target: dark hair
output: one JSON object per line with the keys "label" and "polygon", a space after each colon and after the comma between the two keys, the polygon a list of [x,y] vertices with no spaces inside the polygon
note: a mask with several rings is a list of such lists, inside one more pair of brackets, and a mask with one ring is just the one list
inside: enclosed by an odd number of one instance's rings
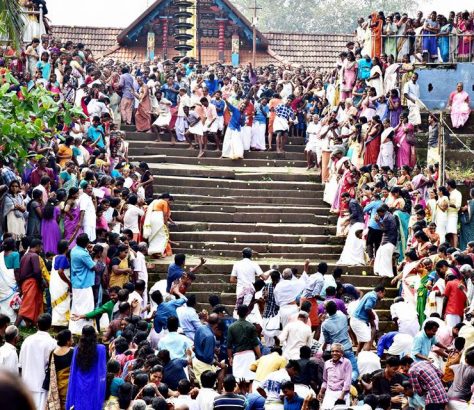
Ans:
{"label": "dark hair", "polygon": [[249,311],[249,310],[247,305],[239,305],[237,309],[237,313],[239,317],[240,318],[244,318],[248,315]]}
{"label": "dark hair", "polygon": [[204,388],[214,388],[217,379],[217,375],[216,373],[211,371],[212,370],[207,370],[201,374],[200,383],[201,381],[201,386]]}
{"label": "dark hair", "polygon": [[309,359],[311,356],[311,349],[310,347],[305,345],[305,346],[300,347],[300,358],[303,359]]}
{"label": "dark hair", "polygon": [[325,308],[327,313],[331,316],[337,313],[337,305],[334,301],[330,300],[325,303]]}
{"label": "dark hair", "polygon": [[57,345],[61,347],[66,345],[69,340],[70,342],[72,335],[71,331],[67,329],[63,329],[56,335]]}
{"label": "dark hair", "polygon": [[318,271],[319,272],[323,274],[327,273],[328,269],[328,266],[326,262],[320,262],[317,269]]}
{"label": "dark hair", "polygon": [[177,389],[179,393],[183,395],[187,395],[190,392],[191,388],[191,384],[189,380],[185,379],[181,379],[178,383]]}
{"label": "dark hair", "polygon": [[45,313],[40,315],[37,322],[37,326],[40,331],[47,331],[51,328],[52,320],[51,315],[47,313]]}
{"label": "dark hair", "polygon": [[454,189],[456,189],[457,185],[456,186],[456,181],[453,179],[448,179],[450,180],[446,181],[446,185],[451,188]]}
{"label": "dark hair", "polygon": [[185,263],[186,255],[181,253],[180,254],[176,254],[174,260],[176,265],[180,266]]}
{"label": "dark hair", "polygon": [[110,388],[111,390],[111,384],[116,374],[119,374],[121,370],[121,366],[119,362],[117,361],[118,360],[110,359],[107,364],[106,388],[106,393],[105,398],[106,400],[110,397],[111,393]]}
{"label": "dark hair", "polygon": [[97,335],[95,329],[91,325],[87,325],[83,327],[81,336],[77,347],[76,362],[79,368],[80,369],[85,372],[89,371],[95,363],[97,355]]}
{"label": "dark hair", "polygon": [[158,290],[154,290],[150,295],[151,300],[157,304],[160,305],[163,301],[163,297],[160,291]]}
{"label": "dark hair", "polygon": [[470,366],[474,366],[474,346],[472,346],[468,348],[465,353],[465,362]]}
{"label": "dark hair", "polygon": [[15,251],[16,249],[16,242],[14,238],[12,237],[10,237],[3,240],[2,246],[4,251]]}
{"label": "dark hair", "polygon": [[83,233],[77,236],[76,243],[77,245],[85,249],[90,242],[88,235],[85,233]]}
{"label": "dark hair", "polygon": [[[164,398],[160,397],[156,397],[152,399],[151,406],[153,410],[167,410],[168,405]],[[161,383],[159,387],[158,385],[158,389],[163,396],[166,397],[160,390],[161,386],[165,386],[167,391],[167,386]]]}
{"label": "dark hair", "polygon": [[428,320],[424,325],[423,329],[426,331],[427,330],[431,330],[435,328],[439,328],[439,324],[436,321]]}
{"label": "dark hair", "polygon": [[133,385],[130,383],[126,382],[119,386],[117,395],[120,409],[128,409],[132,400]]}
{"label": "dark hair", "polygon": [[289,380],[285,380],[281,385],[281,390],[290,390],[294,391],[295,387],[293,382]]}
{"label": "dark hair", "polygon": [[26,385],[21,380],[19,377],[13,374],[2,370],[0,373],[0,395],[3,403],[2,408],[6,410],[35,410],[36,408]]}
{"label": "dark hair", "polygon": [[179,325],[179,321],[177,317],[175,316],[169,316],[167,320],[167,327],[169,332],[176,332],[178,329]]}
{"label": "dark hair", "polygon": [[388,358],[386,362],[386,365],[392,367],[396,367],[400,366],[400,361],[399,357],[395,356],[392,356]]}
{"label": "dark hair", "polygon": [[379,285],[373,289],[375,290],[373,291],[378,292],[385,292],[385,287],[383,285]]}
{"label": "dark hair", "polygon": [[230,374],[229,374],[224,377],[223,385],[226,392],[233,392],[237,384],[236,380],[234,376]]}
{"label": "dark hair", "polygon": [[288,369],[288,368],[292,368],[296,371],[298,372],[300,371],[300,367],[298,361],[294,360],[289,360],[285,368]]}
{"label": "dark hair", "polygon": [[67,251],[69,247],[69,243],[68,241],[63,239],[58,242],[57,250],[58,248],[58,255],[62,255],[63,254]]}
{"label": "dark hair", "polygon": [[401,366],[412,365],[410,364],[414,363],[414,359],[409,356],[403,356],[400,360],[400,364]]}

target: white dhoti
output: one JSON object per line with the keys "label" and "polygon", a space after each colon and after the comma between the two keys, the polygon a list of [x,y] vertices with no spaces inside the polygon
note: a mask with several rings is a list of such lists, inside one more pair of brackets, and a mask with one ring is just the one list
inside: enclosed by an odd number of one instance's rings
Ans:
{"label": "white dhoti", "polygon": [[241,131],[233,130],[228,127],[224,137],[222,149],[222,157],[234,159],[242,159],[244,156],[244,148],[242,142]]}
{"label": "white dhoti", "polygon": [[218,129],[218,125],[217,120],[216,118],[211,124],[209,120],[208,120],[205,122],[203,130],[206,133],[217,133]]}
{"label": "white dhoti", "polygon": [[410,335],[410,336],[415,337],[421,328],[416,320],[411,320],[407,321],[398,319],[398,329],[399,333]]}
{"label": "white dhoti", "polygon": [[158,117],[153,123],[152,125],[154,125],[160,127],[168,127],[170,124],[172,117],[171,113],[161,113]]}
{"label": "white dhoti", "polygon": [[[92,287],[82,289],[72,289],[72,294],[71,315],[83,315],[88,313],[94,310],[94,297]],[[95,320],[81,319],[76,321],[72,320],[69,321],[69,330],[75,335],[82,335],[82,328],[87,325],[95,326]]]}
{"label": "white dhoti", "polygon": [[447,219],[446,230],[446,234],[457,234],[458,232],[458,213],[450,213],[448,210]]}
{"label": "white dhoti", "polygon": [[244,126],[241,130],[242,143],[243,145],[244,151],[246,151],[250,150],[252,133],[252,127],[248,126]]}
{"label": "white dhoti", "polygon": [[295,388],[295,392],[299,395],[297,396],[305,398],[311,393],[315,395],[315,394],[313,390],[310,386],[302,384],[295,384],[294,386]]}
{"label": "white dhoti", "polygon": [[448,403],[448,408],[451,410],[469,410],[470,408],[469,403],[465,401],[458,400],[454,400],[450,399]]}
{"label": "white dhoti", "polygon": [[189,127],[189,133],[190,133],[197,136],[203,136],[204,132],[204,127],[202,122],[200,121],[199,121],[194,125]]}
{"label": "white dhoti", "polygon": [[262,329],[262,333],[264,337],[266,347],[270,347],[273,346],[275,342],[274,338],[280,334],[280,315],[278,314],[274,316],[262,319],[263,324]]}
{"label": "white dhoti", "polygon": [[[65,283],[59,275],[58,270],[54,268],[54,259],[53,262],[53,267],[51,270],[50,285],[49,289],[50,291],[52,311],[52,326],[68,326],[70,318],[70,310],[71,300],[67,283]],[[64,270],[66,277],[70,277],[69,269]]]}
{"label": "white dhoti", "polygon": [[0,252],[0,313],[4,314],[10,318],[11,323],[15,322],[17,316],[15,311],[12,308],[10,304],[12,300],[18,291],[18,287],[15,278],[14,269],[8,269],[5,264],[4,256],[4,252]]}
{"label": "white dhoti", "polygon": [[445,321],[448,327],[451,328],[452,328],[462,321],[462,317],[458,315],[452,314],[446,314],[445,319]]}
{"label": "white dhoti", "polygon": [[37,410],[42,410],[46,408],[47,394],[48,393],[45,389],[40,392],[31,392],[31,395],[35,406]]}
{"label": "white dhoti", "polygon": [[259,150],[265,150],[266,144],[265,139],[266,123],[254,122],[251,132],[251,142],[250,147]]}
{"label": "white dhoti", "polygon": [[274,133],[281,132],[287,132],[289,129],[289,124],[287,120],[283,118],[276,116],[274,120],[273,127],[273,131]]}
{"label": "white dhoti", "polygon": [[216,122],[217,122],[217,126],[219,131],[223,131],[224,129],[224,116],[218,116]]}
{"label": "white dhoti", "polygon": [[339,259],[336,264],[339,265],[349,265],[347,266],[365,265],[364,241],[356,236],[356,232],[364,230],[364,223],[356,223],[351,225],[349,231],[343,250]]}
{"label": "white dhoti", "polygon": [[280,321],[282,328],[283,329],[294,315],[296,315],[298,311],[298,306],[295,304],[289,304],[281,306],[280,307],[279,313],[280,315]]}
{"label": "white dhoti", "polygon": [[395,247],[392,243],[386,243],[378,248],[375,258],[374,263],[374,274],[383,277],[394,277],[393,270],[392,260]]}
{"label": "white dhoti", "polygon": [[185,141],[185,137],[184,135],[188,127],[188,124],[185,118],[186,117],[178,116],[176,120],[175,127],[176,136],[178,141]]}
{"label": "white dhoti", "polygon": [[408,117],[409,122],[416,126],[421,124],[421,120],[420,109],[417,104],[413,104],[409,102],[408,108],[409,112]]}
{"label": "white dhoti", "polygon": [[240,352],[234,354],[233,358],[232,373],[236,380],[243,379],[247,381],[251,381],[255,379],[255,372],[250,371],[249,366],[257,359],[253,350],[248,350]]}
{"label": "white dhoti", "polygon": [[433,165],[437,163],[439,164],[440,160],[439,150],[437,146],[433,147],[428,147],[427,154],[427,164],[428,166]]}
{"label": "white dhoti", "polygon": [[[325,393],[324,399],[322,403],[321,408],[323,410],[331,410],[335,407],[335,403],[339,398],[341,394],[341,391],[334,391],[327,389]],[[345,401],[347,406],[351,405],[350,404],[349,398],[349,394],[346,394],[344,398]]]}
{"label": "white dhoti", "polygon": [[371,328],[370,324],[366,322],[356,318],[352,317],[350,320],[350,326],[356,336],[359,343],[365,343],[370,341],[371,339]]}

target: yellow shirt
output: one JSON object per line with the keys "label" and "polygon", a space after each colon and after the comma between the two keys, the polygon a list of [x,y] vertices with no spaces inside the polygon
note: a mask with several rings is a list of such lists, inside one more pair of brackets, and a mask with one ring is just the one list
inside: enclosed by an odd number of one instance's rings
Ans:
{"label": "yellow shirt", "polygon": [[287,361],[286,359],[275,352],[261,357],[250,365],[250,370],[256,372],[255,380],[261,382],[265,380],[269,374],[275,371],[285,368]]}
{"label": "yellow shirt", "polygon": [[[109,288],[115,286],[124,287],[122,286],[128,282],[129,282],[129,275],[125,274],[116,274],[112,271],[111,271],[109,283]],[[118,264],[119,269],[125,269],[129,268],[128,258],[126,257],[120,261],[119,266]],[[115,265],[114,260],[112,263]]]}

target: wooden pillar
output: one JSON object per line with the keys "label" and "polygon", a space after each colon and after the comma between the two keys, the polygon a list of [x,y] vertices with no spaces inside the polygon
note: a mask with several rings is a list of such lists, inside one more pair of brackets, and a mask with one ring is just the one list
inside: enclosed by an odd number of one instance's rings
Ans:
{"label": "wooden pillar", "polygon": [[222,63],[226,62],[225,61],[225,24],[227,20],[226,18],[215,18],[218,23],[218,60]]}

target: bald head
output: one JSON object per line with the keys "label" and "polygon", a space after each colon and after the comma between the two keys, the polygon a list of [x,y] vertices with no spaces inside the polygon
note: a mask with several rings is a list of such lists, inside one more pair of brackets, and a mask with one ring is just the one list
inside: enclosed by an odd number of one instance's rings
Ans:
{"label": "bald head", "polygon": [[292,270],[289,268],[285,268],[282,273],[282,277],[284,280],[288,280],[292,278],[293,274]]}

